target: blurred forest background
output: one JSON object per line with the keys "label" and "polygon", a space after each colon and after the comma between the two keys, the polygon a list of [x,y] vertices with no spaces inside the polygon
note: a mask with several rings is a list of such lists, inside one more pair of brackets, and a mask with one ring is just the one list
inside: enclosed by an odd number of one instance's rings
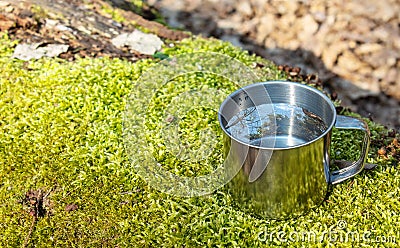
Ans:
{"label": "blurred forest background", "polygon": [[[350,0],[305,0],[301,1],[289,0],[285,1],[279,0],[268,1],[264,0],[147,0],[146,3],[160,11],[167,21],[169,25],[209,37],[214,37],[229,41],[234,44],[271,60],[280,65],[299,66],[304,74],[316,73],[326,88],[337,93],[344,105],[361,114],[385,125],[400,131],[400,0]],[[111,0],[118,3],[124,0]]]}

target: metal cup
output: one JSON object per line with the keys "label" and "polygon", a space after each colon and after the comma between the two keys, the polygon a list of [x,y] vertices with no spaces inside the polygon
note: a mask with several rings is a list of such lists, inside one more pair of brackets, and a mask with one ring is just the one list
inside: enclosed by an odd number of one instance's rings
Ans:
{"label": "metal cup", "polygon": [[[360,119],[335,114],[335,107],[328,97],[317,89],[298,83],[282,81],[270,81],[249,85],[234,92],[222,103],[218,114],[220,125],[224,133],[224,148],[227,162],[225,164],[227,173],[237,173],[227,185],[228,189],[237,204],[241,209],[258,216],[267,218],[280,219],[297,216],[322,203],[327,194],[329,186],[343,181],[359,173],[363,169],[370,141],[368,125]],[[360,157],[346,168],[330,171],[330,151],[331,135],[333,126],[339,129],[351,129],[362,130],[364,134]]]}

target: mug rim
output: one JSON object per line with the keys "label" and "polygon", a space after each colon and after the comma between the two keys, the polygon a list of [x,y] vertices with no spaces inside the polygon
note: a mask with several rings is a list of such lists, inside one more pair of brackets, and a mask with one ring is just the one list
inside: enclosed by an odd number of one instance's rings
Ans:
{"label": "mug rim", "polygon": [[[218,116],[219,124],[224,133],[230,138],[243,145],[254,148],[258,149],[267,150],[285,150],[297,148],[309,145],[319,140],[324,137],[331,131],[334,126],[336,121],[337,115],[335,107],[333,103],[324,93],[317,89],[313,87],[297,82],[288,81],[282,80],[273,80],[271,81],[266,81],[253,83],[240,88],[236,90],[227,96],[221,104],[218,112]],[[258,85],[267,85],[265,84],[288,85],[295,85],[296,87],[300,87],[313,92],[319,95],[326,102],[327,102],[332,111],[333,117],[331,123],[327,127],[324,132],[317,137],[311,140],[304,143],[292,146],[284,147],[265,147],[257,145],[253,145],[245,142],[235,137],[228,132],[225,127],[222,123],[222,114],[221,116],[222,111],[227,104],[230,99],[242,92],[246,92],[246,90],[257,86]],[[266,89],[267,93],[268,95],[268,91]]]}

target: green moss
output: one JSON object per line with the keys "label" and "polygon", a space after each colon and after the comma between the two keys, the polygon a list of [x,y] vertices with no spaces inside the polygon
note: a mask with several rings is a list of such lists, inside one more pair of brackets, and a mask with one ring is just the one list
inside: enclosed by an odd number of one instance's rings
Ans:
{"label": "green moss", "polygon": [[112,19],[116,21],[116,22],[123,23],[127,22],[127,21],[118,10],[114,8],[107,4],[102,4],[101,8],[101,12],[106,15],[110,15]]}
{"label": "green moss", "polygon": [[[101,3],[101,7],[100,12],[105,15],[109,15],[112,19],[118,22],[123,23],[127,25],[131,24],[132,25],[144,32],[148,32],[149,30],[139,25],[134,21],[127,20],[122,12],[120,8],[112,6],[113,4],[110,3],[110,1],[105,1],[107,2]],[[165,20],[158,11],[154,9],[149,7],[148,4],[140,0],[133,0],[131,1],[127,1],[123,4],[131,11],[141,16],[145,15],[145,10],[149,11],[154,17],[154,21],[155,21],[164,25],[168,25]],[[93,3],[88,2],[87,5],[91,5]],[[124,10],[128,10],[125,7]]]}
{"label": "green moss", "polygon": [[[226,79],[220,76],[199,72],[194,73],[184,74],[172,79],[156,91],[151,102],[152,103],[148,108],[148,116],[147,125],[149,132],[149,141],[156,148],[153,157],[173,173],[177,175],[192,176],[204,175],[213,171],[223,158],[221,153],[210,153],[215,150],[218,151],[222,149],[222,133],[218,132],[219,126],[215,111],[216,107],[210,104],[217,96],[214,94],[206,96],[207,89],[218,89],[225,92],[219,95],[218,103],[223,101],[222,95],[226,97],[230,92],[235,90],[238,86]],[[194,105],[193,95],[185,93],[190,91],[198,91],[196,94],[203,92],[204,97]],[[180,120],[176,119],[175,113],[181,111],[181,106],[190,106]],[[210,129],[204,134],[203,132],[206,128]],[[172,134],[164,137],[169,132]],[[178,137],[175,137],[175,133],[178,133]],[[168,122],[168,117],[172,119]]]}
{"label": "green moss", "polygon": [[[212,247],[258,247],[288,244],[279,239],[278,232],[286,234],[303,232],[314,233],[323,239],[310,242],[291,242],[290,246],[326,246],[329,241],[340,248],[365,245],[399,246],[399,223],[400,174],[398,161],[383,159],[376,154],[378,147],[372,146],[369,161],[380,164],[375,170],[363,172],[352,179],[333,187],[331,194],[320,207],[299,218],[285,221],[278,221],[258,219],[242,212],[235,207],[229,194],[223,188],[209,196],[190,198],[180,198],[164,194],[152,189],[133,170],[124,148],[122,136],[122,120],[127,96],[136,90],[133,86],[142,74],[159,60],[143,60],[133,63],[117,59],[79,59],[74,62],[46,58],[35,61],[24,62],[10,58],[15,45],[3,33],[0,43],[0,192],[0,246],[5,247],[21,246],[28,234],[32,221],[29,211],[29,205],[20,201],[30,189],[42,189],[47,192],[51,190],[45,216],[39,217],[29,238],[29,246],[52,247],[76,246],[81,247],[117,246],[122,247]],[[165,116],[161,109],[173,101],[173,97],[188,88],[199,87],[221,87],[228,93],[236,86],[229,81],[209,74],[193,73],[175,78],[165,88],[155,91],[148,110],[149,118],[147,129],[149,142],[155,144],[159,122],[164,121]],[[260,80],[283,79],[284,75],[271,63],[220,41],[196,38],[174,43],[173,47],[165,48],[162,52],[170,58],[178,54],[196,51],[211,51],[226,54],[253,68]],[[179,127],[186,131],[194,126],[200,128],[210,124],[211,129],[216,129],[215,115],[206,109],[196,108]],[[219,161],[217,156],[209,161],[210,167],[199,168],[199,164],[191,164],[187,167],[160,155],[169,170],[186,175],[206,174]],[[342,148],[345,158],[356,151],[352,136],[334,135],[334,149]],[[340,242],[340,238],[351,231],[362,235],[369,232],[371,240],[395,237],[394,242],[374,243],[360,239],[360,242]],[[373,139],[380,139],[387,130],[369,121]],[[78,206],[78,210],[67,212],[64,208],[72,202]],[[182,132],[183,137],[195,138],[198,133]],[[342,230],[336,225],[345,221],[348,225]],[[167,150],[165,146],[157,151]],[[217,142],[216,150],[220,149]]]}

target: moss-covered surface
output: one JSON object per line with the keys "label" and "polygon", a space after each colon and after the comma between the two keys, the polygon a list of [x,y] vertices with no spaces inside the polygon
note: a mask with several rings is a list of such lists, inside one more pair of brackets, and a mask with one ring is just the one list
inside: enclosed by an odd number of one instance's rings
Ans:
{"label": "moss-covered surface", "polygon": [[[151,188],[135,173],[126,153],[122,136],[122,120],[127,96],[135,89],[134,84],[146,69],[158,62],[158,59],[148,59],[132,63],[118,59],[78,59],[73,62],[46,58],[35,61],[25,62],[10,58],[16,43],[9,40],[6,35],[1,35],[0,48],[0,247],[16,247],[24,245],[42,247],[217,247],[259,247],[276,245],[305,246],[325,246],[329,243],[339,247],[366,246],[390,246],[395,247],[400,245],[400,181],[399,146],[384,127],[368,121],[372,132],[372,140],[368,163],[379,163],[374,170],[364,171],[353,178],[333,187],[331,193],[321,206],[296,219],[281,221],[259,219],[234,208],[231,197],[224,188],[206,197],[182,198],[161,193]],[[177,42],[174,47],[162,50],[164,57],[192,51],[208,51],[219,52],[233,57],[253,68],[261,80],[276,79],[285,79],[285,75],[269,62],[216,40],[199,39]],[[208,160],[209,167],[201,167],[202,163],[194,163],[185,168],[185,163],[176,163],[165,156],[159,157],[169,170],[187,176],[206,173],[218,165],[221,146],[215,148],[217,156]],[[332,153],[335,159],[352,159],[358,148],[353,145],[355,135],[334,131]],[[147,97],[155,104],[149,108],[149,114],[157,122],[160,109],[169,98],[167,90]],[[190,86],[192,81],[201,78],[200,83],[212,85],[216,77],[198,74],[175,80],[176,84],[171,84],[170,93],[176,93],[180,82]],[[215,129],[217,124],[214,113],[205,111],[198,127],[209,125]],[[190,121],[181,123],[182,130],[193,128]],[[150,145],[152,140],[151,122],[148,127]],[[232,86],[227,82],[227,94]],[[160,150],[168,149],[160,146]]]}

